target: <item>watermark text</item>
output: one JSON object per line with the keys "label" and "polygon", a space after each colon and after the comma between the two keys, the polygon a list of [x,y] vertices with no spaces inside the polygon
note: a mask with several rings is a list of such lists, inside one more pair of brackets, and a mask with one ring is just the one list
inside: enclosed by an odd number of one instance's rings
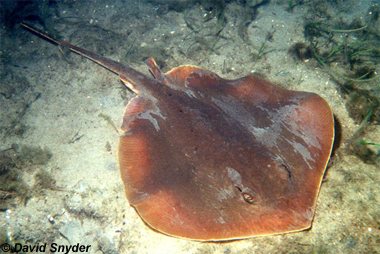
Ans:
{"label": "watermark text", "polygon": [[7,243],[3,243],[5,244],[1,244],[1,246],[0,250],[4,252],[21,252],[30,253],[34,252],[43,253],[47,252],[52,253],[61,253],[65,254],[74,253],[87,253],[90,251],[91,245],[85,245],[78,243],[76,244],[62,245],[55,243],[48,244],[46,243],[42,244],[36,243],[38,244],[26,244],[16,243],[12,246]]}

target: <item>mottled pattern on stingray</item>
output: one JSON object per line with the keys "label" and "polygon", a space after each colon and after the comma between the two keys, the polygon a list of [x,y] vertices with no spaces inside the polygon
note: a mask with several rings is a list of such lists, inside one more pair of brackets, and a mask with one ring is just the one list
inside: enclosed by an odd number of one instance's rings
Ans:
{"label": "mottled pattern on stingray", "polygon": [[237,80],[228,80],[221,78],[215,73],[192,66],[181,66],[163,75],[152,59],[147,62],[153,75],[168,88],[160,95],[150,94],[146,96],[140,94],[127,105],[122,128],[124,133],[120,140],[119,151],[120,170],[128,199],[144,221],[153,228],[166,234],[178,237],[204,241],[219,241],[298,231],[309,228],[312,222],[316,200],[332,147],[334,132],[332,111],[326,101],[316,94],[287,90],[252,75]]}

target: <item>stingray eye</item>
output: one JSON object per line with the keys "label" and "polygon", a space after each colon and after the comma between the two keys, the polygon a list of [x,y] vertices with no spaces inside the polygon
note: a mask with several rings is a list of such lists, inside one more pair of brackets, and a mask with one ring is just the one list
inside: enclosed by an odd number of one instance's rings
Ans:
{"label": "stingray eye", "polygon": [[247,193],[245,193],[243,192],[242,194],[245,201],[251,204],[254,203],[254,199],[253,196]]}

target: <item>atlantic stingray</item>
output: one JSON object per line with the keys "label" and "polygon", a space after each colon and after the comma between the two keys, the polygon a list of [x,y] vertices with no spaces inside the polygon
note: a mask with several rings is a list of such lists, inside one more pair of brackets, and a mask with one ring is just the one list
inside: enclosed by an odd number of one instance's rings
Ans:
{"label": "atlantic stingray", "polygon": [[28,25],[22,24],[28,29],[95,62],[117,74],[125,85],[137,94],[127,105],[123,119],[119,148],[120,171],[129,203],[134,207],[144,222],[157,231],[173,236],[202,241],[221,241],[298,231],[310,228],[313,219],[317,196],[331,151],[334,137],[334,127],[332,111],[325,100],[313,93],[287,90],[252,75],[233,80],[224,79],[212,72],[193,66],[180,66],[165,74],[161,72],[152,58],[146,62],[154,78],[145,75],[127,66],[54,38]]}

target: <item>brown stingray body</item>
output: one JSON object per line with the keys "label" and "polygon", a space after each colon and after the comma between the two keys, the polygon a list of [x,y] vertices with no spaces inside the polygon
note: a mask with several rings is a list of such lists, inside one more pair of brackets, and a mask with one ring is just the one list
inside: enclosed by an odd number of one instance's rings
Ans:
{"label": "brown stingray body", "polygon": [[138,94],[128,104],[124,115],[119,147],[120,170],[128,200],[147,224],[160,232],[177,237],[203,241],[219,241],[298,231],[310,228],[313,218],[316,200],[332,147],[334,135],[333,115],[327,102],[319,96],[313,93],[286,90],[257,77],[251,75],[235,80],[224,79],[212,72],[192,66],[181,66],[163,75],[152,58],[146,61],[155,78],[151,78],[131,68],[49,36],[29,26],[23,25],[29,29],[92,60],[118,74],[126,86]]}

